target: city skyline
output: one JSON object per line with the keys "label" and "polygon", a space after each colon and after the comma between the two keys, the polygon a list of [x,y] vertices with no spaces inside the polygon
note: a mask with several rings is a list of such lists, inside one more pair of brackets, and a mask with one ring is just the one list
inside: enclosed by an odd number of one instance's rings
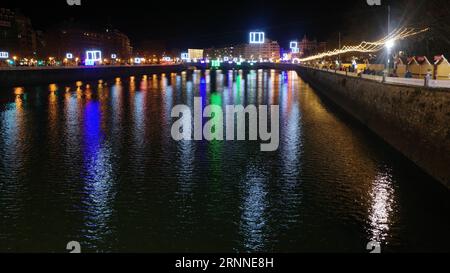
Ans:
{"label": "city skyline", "polygon": [[[110,59],[115,63],[133,62],[141,64],[141,57],[156,63],[160,60],[182,59],[182,55],[193,49],[183,48],[170,48],[165,40],[149,40],[137,45],[132,44],[127,34],[111,26],[107,27],[99,25],[94,27],[89,26],[83,23],[72,21],[66,21],[44,30],[35,29],[31,20],[20,12],[5,8],[0,8],[0,28],[3,38],[0,42],[0,51],[4,56],[0,57],[8,63],[18,63],[22,65],[42,65],[46,63],[50,65],[61,63],[65,65],[77,65],[84,62],[88,51],[98,50],[102,57],[98,60],[108,64]],[[201,48],[202,56],[187,57],[183,59],[213,59],[223,60],[240,58],[255,60],[278,60],[286,54],[292,54],[291,58],[298,57],[304,57],[327,50],[326,42],[319,42],[315,39],[308,40],[306,35],[301,38],[296,37],[290,40],[288,48],[273,40],[263,32],[250,32],[250,39],[240,44],[230,44],[226,47],[219,47]],[[258,43],[252,42],[252,33],[260,34]],[[298,47],[295,52],[291,52],[293,40]]]}
{"label": "city skyline", "polygon": [[[287,2],[278,4],[252,1],[242,3],[230,1],[227,7],[218,7],[213,3],[205,1],[198,1],[193,7],[182,4],[169,8],[166,3],[161,2],[151,3],[147,7],[137,1],[131,1],[125,6],[120,6],[102,1],[83,1],[81,7],[69,6],[63,1],[51,1],[36,3],[32,3],[19,7],[13,2],[10,6],[6,1],[5,7],[17,8],[31,19],[36,29],[46,29],[65,21],[73,20],[94,26],[106,26],[111,25],[127,34],[135,45],[148,40],[166,39],[172,47],[180,44],[184,47],[201,47],[224,46],[230,43],[243,43],[247,38],[247,33],[252,30],[263,29],[274,40],[284,41],[288,42],[292,37],[302,37],[307,31],[309,35],[319,38],[326,36],[323,20],[317,21],[310,15],[311,11],[306,11],[309,6],[316,9],[320,7],[316,1],[310,4],[300,0],[301,5]],[[137,5],[143,5],[142,10],[132,10]],[[331,8],[339,10],[339,5],[333,4],[333,6],[327,5]],[[267,16],[266,10],[272,10],[271,15]],[[49,14],[49,16],[40,16],[40,14]],[[50,5],[58,8],[50,9]],[[189,43],[190,39],[196,43]],[[97,16],[85,16],[94,14]]]}
{"label": "city skyline", "polygon": [[[245,41],[249,31],[263,30],[274,40],[278,40],[281,44],[288,43],[293,37],[303,37],[306,33],[311,39],[326,40],[339,31],[344,33],[351,28],[348,19],[353,17],[356,21],[363,16],[367,20],[373,17],[382,17],[380,22],[384,22],[385,7],[374,7],[368,6],[365,0],[353,0],[344,5],[336,1],[305,1],[287,2],[249,1],[243,2],[231,1],[227,2],[227,6],[221,6],[209,1],[198,1],[191,5],[181,3],[173,7],[163,2],[155,2],[144,4],[137,1],[130,1],[124,6],[104,1],[85,1],[79,6],[69,6],[65,1],[47,1],[19,6],[14,2],[10,3],[6,1],[3,5],[14,8],[19,10],[31,19],[36,29],[47,29],[63,22],[72,20],[83,23],[89,26],[112,26],[127,34],[135,45],[148,40],[166,40],[170,47],[180,46],[185,47],[200,47],[225,46],[230,43],[237,44]],[[376,33],[385,28],[380,26],[374,26],[370,32]],[[133,9],[137,6],[142,6],[142,9]],[[322,13],[324,16],[315,16]]]}
{"label": "city skyline", "polygon": [[327,42],[329,48],[337,48],[340,44],[353,44],[365,40],[374,40],[387,34],[387,5],[391,8],[391,28],[408,27],[421,28],[432,27],[427,37],[428,43],[423,43],[415,50],[417,55],[443,54],[448,56],[448,23],[445,19],[445,11],[448,7],[444,0],[411,0],[383,1],[381,6],[369,6],[366,0],[353,0],[343,4],[337,1],[314,1],[280,2],[230,1],[224,8],[207,1],[197,1],[194,5],[181,4],[169,7],[163,2],[141,3],[137,1],[130,1],[124,6],[104,1],[82,1],[81,6],[70,6],[63,0],[56,0],[22,4],[12,1],[3,1],[2,6],[17,11],[30,18],[34,29],[42,32],[70,22],[83,25],[89,30],[108,29],[116,29],[128,36],[134,48],[142,50],[149,41],[163,43],[166,49],[226,47],[247,42],[249,31],[264,31],[269,38],[278,42],[281,48],[287,48],[293,39],[307,37],[312,40]]}

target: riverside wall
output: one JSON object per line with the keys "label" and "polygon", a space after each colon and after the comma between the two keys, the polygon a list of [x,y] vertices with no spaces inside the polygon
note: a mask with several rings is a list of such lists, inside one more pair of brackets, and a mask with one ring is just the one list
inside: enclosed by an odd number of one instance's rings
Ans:
{"label": "riverside wall", "polygon": [[365,125],[392,146],[428,173],[450,189],[450,90],[400,85],[394,85],[362,79],[304,67],[296,69],[304,80],[314,87],[318,92],[323,94]]}

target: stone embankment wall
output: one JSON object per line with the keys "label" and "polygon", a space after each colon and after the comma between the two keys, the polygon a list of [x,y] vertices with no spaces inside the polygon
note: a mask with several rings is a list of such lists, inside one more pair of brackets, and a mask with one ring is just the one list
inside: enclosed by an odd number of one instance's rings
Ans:
{"label": "stone embankment wall", "polygon": [[297,69],[302,78],[314,87],[319,92],[323,94],[364,124],[391,145],[427,172],[445,185],[450,189],[450,90],[385,84],[359,78],[348,77],[330,72],[302,68]]}

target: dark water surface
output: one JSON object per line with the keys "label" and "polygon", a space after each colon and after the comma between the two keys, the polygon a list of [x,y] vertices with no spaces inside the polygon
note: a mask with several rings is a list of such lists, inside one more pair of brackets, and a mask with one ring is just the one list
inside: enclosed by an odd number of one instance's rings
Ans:
{"label": "dark water surface", "polygon": [[[293,72],[261,70],[257,71],[190,72],[178,74],[149,75],[144,78],[125,78],[96,83],[81,82],[0,90],[0,252],[65,252],[67,241],[80,241],[84,252],[262,252],[345,251],[366,252],[366,244],[372,240],[382,242],[383,251],[447,251],[450,244],[450,206],[449,191],[314,91]],[[257,104],[280,104],[280,146],[277,152],[260,152],[260,142],[192,141],[174,142],[170,133],[173,120],[170,115],[173,106],[182,103],[192,107],[195,96],[202,96],[205,104]]]}

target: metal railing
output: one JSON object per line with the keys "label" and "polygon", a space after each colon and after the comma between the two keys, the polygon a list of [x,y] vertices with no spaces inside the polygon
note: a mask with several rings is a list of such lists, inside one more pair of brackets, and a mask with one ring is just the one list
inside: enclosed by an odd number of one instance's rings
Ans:
{"label": "metal railing", "polygon": [[434,88],[441,88],[450,89],[450,80],[438,80],[428,79],[430,80],[425,79],[409,78],[389,77],[385,77],[377,75],[373,75],[343,71],[329,69],[325,69],[310,67],[305,67],[307,68],[341,75],[354,78],[360,78],[387,84],[391,84],[411,86],[416,86]]}

